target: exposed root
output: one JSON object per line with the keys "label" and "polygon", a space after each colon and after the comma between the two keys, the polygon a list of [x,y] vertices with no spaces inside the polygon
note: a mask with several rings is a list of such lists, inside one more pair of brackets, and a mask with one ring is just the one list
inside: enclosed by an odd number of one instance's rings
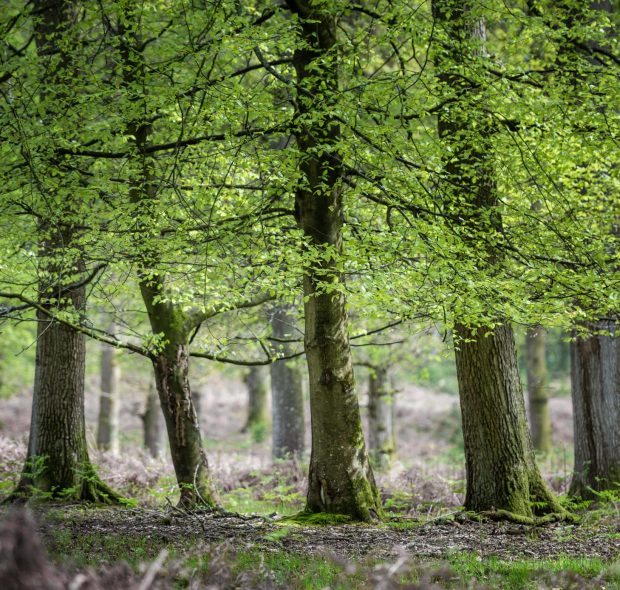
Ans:
{"label": "exposed root", "polygon": [[478,512],[462,512],[458,520],[470,520],[478,522],[482,522],[485,518],[496,521],[505,521],[528,526],[540,526],[551,523],[558,522],[578,522],[578,517],[570,512],[563,510],[548,513],[542,516],[528,516],[506,510],[493,510]]}

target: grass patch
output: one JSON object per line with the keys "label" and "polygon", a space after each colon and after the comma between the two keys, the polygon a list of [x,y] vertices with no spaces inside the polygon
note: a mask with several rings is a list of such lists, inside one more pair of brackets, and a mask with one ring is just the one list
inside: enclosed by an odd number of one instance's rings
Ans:
{"label": "grass patch", "polygon": [[449,557],[449,562],[462,583],[466,584],[473,579],[493,587],[500,587],[509,590],[526,590],[543,587],[579,588],[587,586],[579,585],[587,582],[594,587],[604,587],[608,590],[620,589],[620,567],[597,558],[585,558],[562,556],[552,559],[533,559],[509,561],[495,557],[481,558],[477,554],[459,553]]}
{"label": "grass patch", "polygon": [[281,552],[272,553],[249,552],[237,554],[233,569],[240,574],[249,571],[254,571],[259,579],[272,581],[277,587],[284,587],[293,589],[314,590],[326,588],[345,590],[362,586],[365,580],[363,573],[346,575],[342,567],[319,556],[306,556]]}

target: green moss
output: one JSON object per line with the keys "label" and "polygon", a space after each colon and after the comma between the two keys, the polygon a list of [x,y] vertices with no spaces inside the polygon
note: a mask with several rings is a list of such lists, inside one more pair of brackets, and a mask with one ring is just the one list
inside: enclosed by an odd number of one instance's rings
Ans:
{"label": "green moss", "polygon": [[281,523],[294,524],[313,526],[334,526],[351,523],[353,519],[350,515],[324,512],[316,513],[307,511],[303,511],[287,517],[279,522]]}

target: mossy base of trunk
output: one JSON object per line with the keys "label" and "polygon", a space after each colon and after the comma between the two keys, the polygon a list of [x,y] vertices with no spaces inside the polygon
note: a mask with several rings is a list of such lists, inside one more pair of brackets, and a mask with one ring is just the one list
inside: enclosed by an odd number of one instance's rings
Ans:
{"label": "mossy base of trunk", "polygon": [[303,511],[296,514],[292,515],[280,520],[279,523],[294,524],[308,526],[334,526],[353,523],[354,519],[349,515],[345,514]]}
{"label": "mossy base of trunk", "polygon": [[209,481],[203,481],[198,488],[193,484],[180,484],[180,497],[177,505],[180,509],[190,511],[194,510],[213,509],[219,508],[217,495]]}
{"label": "mossy base of trunk", "polygon": [[115,505],[122,504],[124,499],[121,495],[106,484],[97,476],[92,466],[88,465],[72,487],[50,487],[48,483],[39,485],[36,479],[22,477],[15,490],[4,502],[9,503],[24,503],[32,501],[41,502],[58,500],[84,502],[102,505]]}
{"label": "mossy base of trunk", "polygon": [[578,522],[579,518],[575,515],[563,509],[559,510],[561,511],[548,513],[543,516],[527,516],[506,510],[500,510],[477,512],[468,511],[462,513],[462,516],[457,520],[470,520],[480,522],[486,518],[496,521],[502,521],[531,526],[538,526],[555,522]]}

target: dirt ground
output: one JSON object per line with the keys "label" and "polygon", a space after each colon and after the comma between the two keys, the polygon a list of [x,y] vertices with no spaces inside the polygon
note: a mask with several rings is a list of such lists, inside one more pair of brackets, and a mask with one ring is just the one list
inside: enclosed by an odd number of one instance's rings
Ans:
{"label": "dirt ground", "polygon": [[80,511],[79,515],[61,520],[47,519],[44,512],[38,513],[39,530],[48,545],[61,532],[77,539],[111,537],[149,539],[157,546],[196,544],[232,543],[235,547],[252,546],[263,551],[287,551],[305,554],[329,554],[345,559],[357,559],[367,557],[390,559],[404,550],[414,558],[440,558],[456,552],[473,552],[482,557],[495,556],[508,560],[564,556],[579,557],[598,557],[606,560],[617,559],[620,555],[620,519],[611,517],[594,524],[585,522],[581,524],[557,523],[540,526],[527,526],[488,520],[482,523],[441,518],[420,525],[408,520],[406,529],[395,528],[389,524],[378,526],[363,525],[307,526],[275,521],[268,518],[215,513],[201,513],[183,514],[178,512],[141,509],[101,509]]}

